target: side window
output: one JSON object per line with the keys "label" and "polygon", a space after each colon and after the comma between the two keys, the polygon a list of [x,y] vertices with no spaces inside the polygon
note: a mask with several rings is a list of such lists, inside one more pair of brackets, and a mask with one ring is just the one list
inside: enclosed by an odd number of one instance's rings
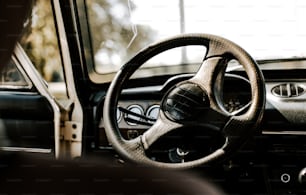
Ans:
{"label": "side window", "polygon": [[23,36],[21,39],[20,43],[25,52],[41,75],[48,84],[49,91],[58,99],[61,99],[67,97],[66,87],[64,77],[62,63],[56,30],[52,7],[51,1],[39,0],[35,0],[33,9],[31,15],[24,25],[25,25]]}
{"label": "side window", "polygon": [[0,90],[3,89],[13,89],[26,88],[30,88],[30,81],[29,83],[27,78],[26,80],[25,74],[21,73],[21,71],[17,68],[17,64],[12,58],[7,65],[3,66],[2,70],[1,68],[0,71]]}

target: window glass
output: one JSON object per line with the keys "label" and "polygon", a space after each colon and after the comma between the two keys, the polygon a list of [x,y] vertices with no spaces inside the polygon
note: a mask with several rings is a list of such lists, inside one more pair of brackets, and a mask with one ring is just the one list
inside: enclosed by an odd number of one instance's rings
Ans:
{"label": "window glass", "polygon": [[25,79],[16,66],[16,65],[12,59],[8,64],[1,69],[0,70],[0,88],[21,88],[28,87],[29,85],[26,81]]}
{"label": "window glass", "polygon": [[[303,43],[306,41],[306,28],[304,27],[306,15],[306,1],[299,0],[295,1],[265,0],[253,1],[233,0],[235,1],[219,0],[202,1],[196,0],[174,0],[170,1],[162,0],[147,1],[139,0],[88,0],[86,4],[95,65],[94,70],[99,74],[111,74],[119,69],[126,61],[134,56],[139,50],[153,42],[182,33],[205,33],[218,35],[233,41],[244,48],[256,59],[280,59],[302,57],[306,56],[305,48]],[[163,58],[164,62],[152,63],[142,67],[159,68],[162,66],[169,67],[179,65],[185,66],[189,64],[194,64],[190,60],[194,52],[193,48],[185,51],[178,51],[169,57]]]}
{"label": "window glass", "polygon": [[21,40],[21,44],[26,53],[38,71],[47,82],[51,93],[57,97],[67,96],[65,87],[63,70],[58,41],[55,25],[52,8],[51,1],[40,0],[36,0],[32,11],[31,15],[24,25],[25,25],[25,28],[23,36]]}

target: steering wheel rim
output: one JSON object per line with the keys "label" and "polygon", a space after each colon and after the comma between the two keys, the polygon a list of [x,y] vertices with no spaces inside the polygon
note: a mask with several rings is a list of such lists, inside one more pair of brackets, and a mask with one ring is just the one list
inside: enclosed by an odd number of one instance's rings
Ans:
{"label": "steering wheel rim", "polygon": [[[233,42],[218,36],[207,34],[184,34],[153,44],[141,51],[129,61],[118,71],[109,88],[105,99],[103,113],[104,126],[108,140],[116,151],[124,158],[137,163],[165,168],[178,169],[183,169],[195,167],[216,161],[222,159],[235,150],[244,143],[245,139],[255,131],[260,124],[263,114],[265,103],[265,88],[263,75],[256,62],[247,52]],[[165,95],[162,101],[159,117],[156,123],[147,131],[143,135],[131,140],[126,140],[121,136],[116,117],[116,109],[119,97],[124,84],[136,70],[148,60],[158,54],[167,50],[188,45],[201,45],[207,48],[206,56],[199,70],[194,77],[177,85]],[[192,118],[197,116],[176,116],[175,111],[171,111],[171,106],[167,105],[170,99],[182,90],[192,91],[192,96],[199,96],[203,95],[203,102],[198,102],[205,113],[198,120],[203,123],[211,123],[209,116],[216,117],[215,123],[210,125],[215,125],[220,128],[225,136],[226,140],[223,146],[212,153],[208,155],[198,159],[182,163],[168,163],[153,161],[145,155],[145,151],[157,140],[162,136],[171,131],[181,127]],[[216,93],[221,89],[217,88],[222,85],[226,67],[226,60],[235,59],[244,67],[250,82],[251,87],[252,99],[247,111],[240,115],[232,115],[220,106],[221,98]],[[196,108],[199,105],[191,105]]]}

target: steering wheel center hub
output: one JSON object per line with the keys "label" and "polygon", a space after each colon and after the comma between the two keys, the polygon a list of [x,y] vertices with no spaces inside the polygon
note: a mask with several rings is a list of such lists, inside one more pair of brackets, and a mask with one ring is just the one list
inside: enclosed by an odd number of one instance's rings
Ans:
{"label": "steering wheel center hub", "polygon": [[184,82],[177,85],[169,91],[163,100],[162,108],[166,116],[170,119],[174,121],[185,121],[191,119],[197,115],[202,111],[209,108],[209,100],[207,94],[201,87],[196,84],[189,82]]}

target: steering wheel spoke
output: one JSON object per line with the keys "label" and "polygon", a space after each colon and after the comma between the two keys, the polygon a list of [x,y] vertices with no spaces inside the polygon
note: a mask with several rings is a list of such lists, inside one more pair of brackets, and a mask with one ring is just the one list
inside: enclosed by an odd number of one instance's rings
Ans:
{"label": "steering wheel spoke", "polygon": [[[124,144],[123,144],[127,151],[134,151],[132,152],[139,155],[137,156],[144,156],[145,154],[145,148],[144,148],[142,143],[141,136],[139,136],[130,140],[126,140],[125,139]],[[128,153],[127,155],[129,155]]]}
{"label": "steering wheel spoke", "polygon": [[228,63],[229,59],[224,56],[215,56],[217,57],[213,57],[205,59],[202,64],[200,68],[197,72],[190,80],[192,82],[197,84],[203,88],[207,94],[210,101],[210,107],[216,110],[222,110],[219,105],[219,101],[220,103],[222,98],[221,98],[223,91],[223,85],[225,72],[227,63]]}
{"label": "steering wheel spoke", "polygon": [[193,119],[184,123],[188,125],[192,125],[196,124],[198,126],[205,127],[215,131],[221,131],[230,118],[231,116],[225,112],[215,110],[215,109],[210,108],[196,115]]}
{"label": "steering wheel spoke", "polygon": [[239,118],[234,116],[232,116],[225,125],[223,129],[222,128],[222,132],[226,137],[231,136],[238,136],[242,135],[240,133],[241,129],[244,129],[244,125],[245,127],[247,121],[240,117]]}
{"label": "steering wheel spoke", "polygon": [[208,90],[211,89],[212,90],[218,76],[222,78],[220,78],[221,80],[224,76],[225,68],[227,67],[224,68],[223,62],[225,62],[224,58],[221,56],[216,56],[218,57],[213,57],[205,59],[202,63],[200,68],[197,72],[194,77],[190,79],[190,80],[200,84],[202,87],[206,89],[210,92],[212,92]]}
{"label": "steering wheel spoke", "polygon": [[153,143],[161,137],[169,132],[182,126],[181,124],[171,121],[165,117],[164,113],[161,110],[159,117],[153,126],[152,126],[143,134],[141,138],[142,144],[145,150],[149,148]]}
{"label": "steering wheel spoke", "polygon": [[228,121],[223,128],[221,132],[226,139],[227,140],[223,148],[226,152],[232,152],[232,151],[237,149],[249,136],[253,134],[253,132],[256,128],[256,122],[252,121],[247,120],[246,116],[241,115],[239,116],[232,116]]}

